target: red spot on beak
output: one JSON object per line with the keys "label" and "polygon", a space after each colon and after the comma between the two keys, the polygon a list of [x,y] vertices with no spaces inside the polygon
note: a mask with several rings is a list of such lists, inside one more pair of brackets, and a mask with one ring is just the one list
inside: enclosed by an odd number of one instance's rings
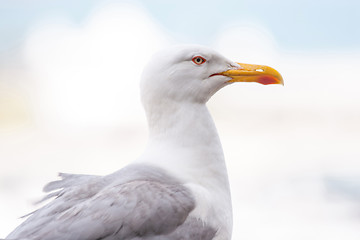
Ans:
{"label": "red spot on beak", "polygon": [[264,76],[259,76],[257,80],[257,82],[264,85],[274,84],[278,84],[281,82],[276,78],[272,76],[266,75]]}

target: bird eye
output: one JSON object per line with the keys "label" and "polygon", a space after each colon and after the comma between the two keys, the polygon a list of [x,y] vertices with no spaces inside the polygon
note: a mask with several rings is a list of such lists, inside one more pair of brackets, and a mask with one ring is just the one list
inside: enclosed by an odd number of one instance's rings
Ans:
{"label": "bird eye", "polygon": [[206,59],[202,58],[204,57],[199,56],[195,56],[192,60],[195,64],[200,65],[206,62]]}

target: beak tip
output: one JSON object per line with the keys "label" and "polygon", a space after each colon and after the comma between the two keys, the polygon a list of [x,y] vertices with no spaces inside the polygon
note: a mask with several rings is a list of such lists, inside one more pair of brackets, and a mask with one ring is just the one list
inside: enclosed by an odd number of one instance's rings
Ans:
{"label": "beak tip", "polygon": [[279,80],[278,84],[282,84],[280,85],[284,86],[284,82],[282,77],[281,76],[277,79]]}

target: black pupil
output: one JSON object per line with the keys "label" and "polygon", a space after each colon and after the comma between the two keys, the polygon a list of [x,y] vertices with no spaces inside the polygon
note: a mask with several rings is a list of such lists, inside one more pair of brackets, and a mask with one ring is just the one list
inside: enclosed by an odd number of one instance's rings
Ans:
{"label": "black pupil", "polygon": [[196,60],[198,63],[201,62],[201,58],[197,58]]}

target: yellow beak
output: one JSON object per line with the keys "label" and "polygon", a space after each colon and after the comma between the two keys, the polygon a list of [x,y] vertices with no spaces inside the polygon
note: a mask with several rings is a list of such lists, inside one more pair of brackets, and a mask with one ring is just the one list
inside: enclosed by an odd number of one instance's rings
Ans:
{"label": "yellow beak", "polygon": [[227,82],[258,82],[258,83],[266,85],[271,84],[280,84],[284,85],[283,80],[283,79],[280,73],[274,69],[270,67],[262,65],[258,65],[238,63],[241,67],[237,69],[232,69],[218,74],[220,74],[226,76],[233,78]]}

